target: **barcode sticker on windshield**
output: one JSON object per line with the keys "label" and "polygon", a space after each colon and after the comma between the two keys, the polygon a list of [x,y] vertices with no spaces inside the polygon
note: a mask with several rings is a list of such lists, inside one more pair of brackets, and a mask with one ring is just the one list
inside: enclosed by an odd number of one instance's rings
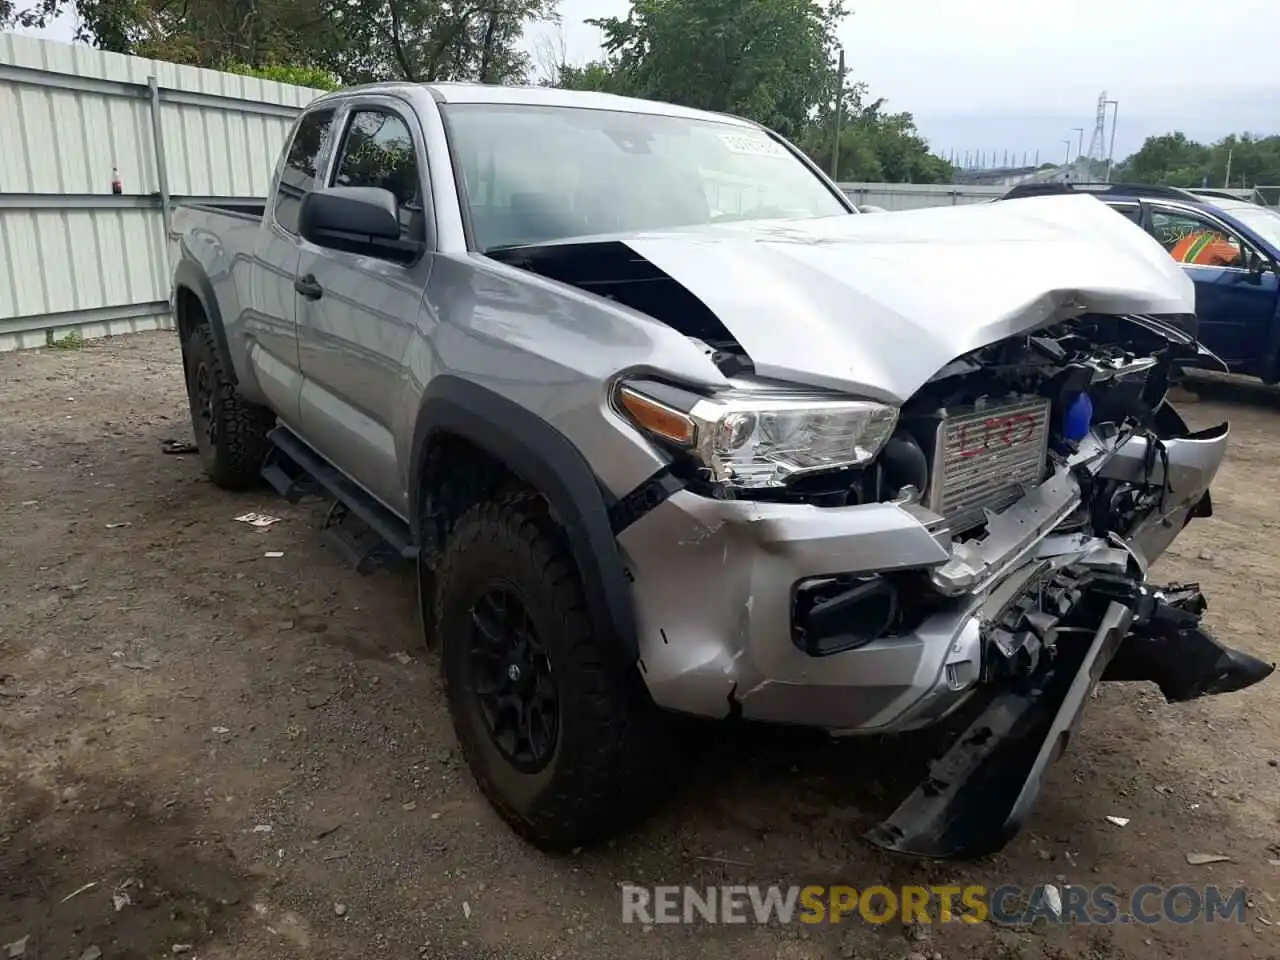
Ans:
{"label": "barcode sticker on windshield", "polygon": [[716,134],[729,151],[736,154],[781,158],[786,156],[786,150],[775,141],[768,137],[745,134]]}

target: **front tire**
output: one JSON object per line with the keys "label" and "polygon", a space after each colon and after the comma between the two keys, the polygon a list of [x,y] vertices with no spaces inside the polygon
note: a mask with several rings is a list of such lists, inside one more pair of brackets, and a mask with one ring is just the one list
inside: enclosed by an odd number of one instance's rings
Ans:
{"label": "front tire", "polygon": [[669,760],[660,713],[650,701],[637,672],[595,635],[577,570],[561,534],[538,497],[524,496],[474,506],[460,518],[447,542],[436,580],[435,631],[442,648],[442,668],[450,712],[464,755],[485,798],[517,832],[546,852],[560,852],[619,834],[649,812],[661,795]]}
{"label": "front tire", "polygon": [[229,490],[246,490],[257,484],[270,444],[266,436],[275,423],[275,415],[269,410],[241,399],[227,374],[208,325],[200,322],[191,331],[183,344],[188,396],[195,441],[205,473],[217,487]]}

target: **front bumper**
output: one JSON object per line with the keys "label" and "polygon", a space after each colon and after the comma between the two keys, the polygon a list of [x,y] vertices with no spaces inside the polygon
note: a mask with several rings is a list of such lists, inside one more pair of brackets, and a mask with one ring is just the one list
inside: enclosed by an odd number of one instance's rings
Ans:
{"label": "front bumper", "polygon": [[[625,530],[618,539],[633,580],[639,622],[642,673],[655,701],[668,709],[720,718],[739,710],[748,719],[820,727],[839,733],[893,732],[931,725],[955,710],[974,690],[983,667],[983,625],[999,615],[1034,571],[1082,562],[1125,563],[1126,553],[1143,568],[1163,552],[1206,493],[1226,453],[1228,430],[1223,427],[1164,443],[1164,455],[1151,461],[1144,440],[1091,436],[1071,462],[989,522],[986,538],[978,544],[953,544],[937,517],[915,505],[885,503],[842,508],[707,499],[681,490]],[[805,579],[844,574],[866,575],[909,570],[928,571],[939,598],[933,613],[908,634],[875,640],[858,649],[813,657],[791,641],[793,587]],[[1081,501],[1079,472],[1137,482],[1157,482],[1167,469],[1170,483],[1164,502],[1121,543],[1052,534]]]}

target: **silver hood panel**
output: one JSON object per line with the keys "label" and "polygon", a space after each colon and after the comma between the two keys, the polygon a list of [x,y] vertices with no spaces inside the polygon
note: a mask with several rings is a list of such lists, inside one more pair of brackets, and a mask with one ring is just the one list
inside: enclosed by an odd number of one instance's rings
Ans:
{"label": "silver hood panel", "polygon": [[1086,312],[1110,313],[1193,314],[1195,287],[1152,237],[1090,196],[1048,197],[867,216],[740,223],[693,230],[647,232],[618,238],[696,295],[721,321],[751,357],[758,375],[846,391],[892,403],[903,403],[948,362],[979,347]]}

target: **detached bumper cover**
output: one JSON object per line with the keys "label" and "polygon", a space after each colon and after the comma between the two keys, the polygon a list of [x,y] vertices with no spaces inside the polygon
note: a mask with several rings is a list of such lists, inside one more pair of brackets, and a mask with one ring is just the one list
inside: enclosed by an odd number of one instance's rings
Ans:
{"label": "detached bumper cover", "polygon": [[1196,585],[1156,590],[1108,577],[1075,577],[1068,571],[1050,589],[1049,605],[1064,611],[1058,623],[1072,623],[1081,612],[1088,620],[1100,606],[1104,610],[1092,636],[1065,633],[1051,649],[1047,662],[1025,679],[1000,690],[944,755],[932,764],[928,776],[889,818],[868,832],[870,842],[896,852],[938,858],[982,856],[1000,849],[1025,821],[1053,762],[1062,754],[1077,729],[1093,688],[1101,680],[1154,680],[1170,702],[1243,689],[1268,677],[1275,667],[1220,644],[1198,624],[1205,605]]}

